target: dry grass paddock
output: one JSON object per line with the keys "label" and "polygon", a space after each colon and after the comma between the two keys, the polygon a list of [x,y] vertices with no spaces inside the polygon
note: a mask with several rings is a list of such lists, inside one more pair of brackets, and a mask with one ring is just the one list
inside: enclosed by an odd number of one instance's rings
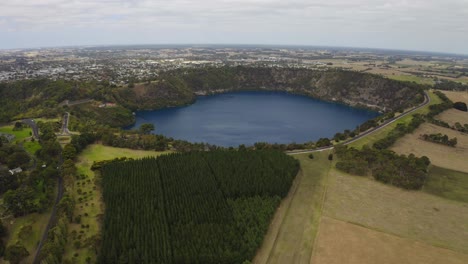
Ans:
{"label": "dry grass paddock", "polygon": [[392,264],[396,263],[403,264],[457,264],[468,263],[468,255],[441,248],[439,248],[412,240],[380,232],[342,221],[326,217],[322,217],[321,224],[317,242],[311,262],[315,264],[371,264],[375,263],[384,264]]}
{"label": "dry grass paddock", "polygon": [[[327,193],[323,215],[369,228],[375,230],[415,240],[435,246],[449,249],[463,253],[468,254],[468,204],[446,199],[419,191],[408,191],[381,183],[366,177],[346,175],[333,168],[330,172],[330,182]],[[319,233],[323,234],[322,225],[320,225]]]}
{"label": "dry grass paddock", "polygon": [[[468,172],[468,164],[467,160],[468,154],[468,135],[454,130],[437,126],[432,124],[424,123],[411,134],[406,135],[397,141],[391,149],[400,154],[408,154],[412,153],[418,156],[426,156],[430,158],[432,164],[441,167],[464,172]],[[446,134],[450,138],[456,137],[458,141],[457,147],[450,147],[445,145],[424,141],[418,138],[422,134],[432,134],[435,133],[439,133]]]}

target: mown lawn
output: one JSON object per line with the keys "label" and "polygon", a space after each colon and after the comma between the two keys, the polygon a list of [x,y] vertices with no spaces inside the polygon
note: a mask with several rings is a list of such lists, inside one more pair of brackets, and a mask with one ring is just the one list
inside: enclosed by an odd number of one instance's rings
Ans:
{"label": "mown lawn", "polygon": [[32,129],[26,126],[25,128],[24,128],[20,130],[13,130],[14,126],[13,125],[9,125],[1,127],[0,128],[0,132],[2,133],[11,134],[15,136],[14,142],[23,142],[24,139],[31,137]]}

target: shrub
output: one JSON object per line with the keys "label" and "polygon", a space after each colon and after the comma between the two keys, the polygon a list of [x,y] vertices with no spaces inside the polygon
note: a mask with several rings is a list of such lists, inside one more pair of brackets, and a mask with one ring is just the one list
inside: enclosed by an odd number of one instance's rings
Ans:
{"label": "shrub", "polygon": [[453,108],[454,108],[461,111],[467,112],[468,110],[467,104],[463,102],[456,102],[453,104]]}

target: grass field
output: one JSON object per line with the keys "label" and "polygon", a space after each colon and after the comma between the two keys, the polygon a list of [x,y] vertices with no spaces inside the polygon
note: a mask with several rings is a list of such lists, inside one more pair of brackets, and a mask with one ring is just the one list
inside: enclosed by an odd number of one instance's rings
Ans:
{"label": "grass field", "polygon": [[447,110],[435,117],[437,120],[441,120],[444,121],[453,126],[458,121],[461,125],[468,124],[468,112],[464,112],[456,109],[450,109],[448,110]]}
{"label": "grass field", "polygon": [[[99,186],[96,184],[94,172],[89,169],[94,161],[108,160],[120,157],[139,158],[151,156],[156,156],[170,152],[144,151],[110,147],[97,144],[89,145],[79,156],[77,164],[78,173],[84,175],[84,178],[76,181],[73,193],[77,202],[75,208],[74,216],[81,216],[80,223],[69,224],[69,237],[64,257],[66,259],[74,261],[73,263],[86,263],[87,258],[91,258],[91,263],[95,262],[96,255],[95,248],[87,246],[87,239],[97,235],[99,231],[99,223],[104,211],[104,205],[101,199],[101,192]],[[79,246],[76,241],[80,241]]]}
{"label": "grass field", "polygon": [[429,91],[429,95],[431,99],[430,104],[416,111],[412,114],[408,115],[389,125],[356,141],[349,145],[351,147],[360,148],[364,145],[371,145],[378,140],[385,137],[390,131],[396,127],[398,123],[408,123],[412,120],[412,115],[417,113],[422,114],[427,114],[429,110],[429,105],[438,104],[442,102],[439,97],[433,93]]}
{"label": "grass field", "polygon": [[[324,215],[336,219],[352,223],[375,230],[415,240],[435,246],[451,249],[463,253],[468,253],[468,207],[466,203],[462,203],[442,198],[419,191],[408,191],[384,184],[365,177],[351,176],[332,169],[330,173],[330,181],[325,202]],[[321,226],[319,232],[323,232]]]}
{"label": "grass field", "polygon": [[459,264],[468,263],[468,255],[445,249],[439,248],[411,240],[365,228],[361,226],[323,216],[317,242],[317,243],[311,263],[318,264],[372,264],[376,263],[383,264],[425,264],[430,263]]}
{"label": "grass field", "polygon": [[463,202],[468,203],[468,173],[461,172],[443,168],[435,166],[431,166],[429,173],[429,177],[424,186],[423,191],[432,194],[449,199]]}
{"label": "grass field", "polygon": [[451,101],[456,102],[464,102],[468,104],[468,92],[454,91],[440,91],[443,92]]}
{"label": "grass field", "polygon": [[22,130],[18,130],[18,131],[13,130],[14,126],[12,125],[8,125],[6,126],[0,127],[0,132],[8,134],[11,134],[15,136],[15,142],[22,142],[26,139],[30,137],[32,132],[31,128],[27,127],[23,128]]}
{"label": "grass field", "polygon": [[331,162],[327,158],[329,152],[325,152],[314,153],[315,159],[309,159],[307,154],[295,155],[294,157],[300,160],[301,170],[292,187],[288,196],[284,199],[276,213],[261,247],[257,253],[253,263],[263,264],[264,263],[294,263],[298,264],[305,263],[309,263],[321,213],[323,199],[326,186],[327,175],[330,168]]}
{"label": "grass field", "polygon": [[[430,158],[432,164],[441,167],[464,172],[468,172],[468,164],[467,160],[468,154],[468,135],[450,129],[437,126],[432,124],[424,123],[411,134],[406,135],[397,141],[391,148],[394,151],[401,154],[408,154],[412,153],[418,156],[426,156]],[[434,133],[439,133],[446,134],[450,138],[456,137],[458,141],[457,147],[451,147],[440,144],[424,141],[418,138],[422,134],[431,134]]]}

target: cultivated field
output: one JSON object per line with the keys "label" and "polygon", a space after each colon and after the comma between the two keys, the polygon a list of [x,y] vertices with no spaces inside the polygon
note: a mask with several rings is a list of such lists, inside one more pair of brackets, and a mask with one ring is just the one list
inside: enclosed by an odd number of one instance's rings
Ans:
{"label": "cultivated field", "polygon": [[452,126],[457,122],[458,122],[463,126],[464,124],[468,124],[468,112],[464,112],[456,109],[450,109],[445,111],[439,115],[435,117],[437,120],[441,120],[446,122]]}
{"label": "cultivated field", "polygon": [[436,247],[408,239],[365,228],[361,226],[334,219],[327,217],[322,217],[321,224],[316,246],[314,252],[311,263],[318,264],[371,264],[375,263],[384,264],[426,264],[430,263],[437,264],[460,264],[468,262],[468,255],[441,248]]}
{"label": "cultivated field", "polygon": [[[441,167],[464,172],[468,172],[468,164],[467,160],[468,154],[468,135],[450,129],[437,126],[432,124],[424,123],[411,134],[406,135],[397,141],[391,149],[400,154],[408,154],[412,153],[418,156],[426,156],[430,158],[432,164]],[[457,147],[450,147],[445,145],[424,141],[418,138],[422,134],[432,134],[435,133],[439,133],[446,134],[450,138],[456,137],[458,141]]]}
{"label": "cultivated field", "polygon": [[[98,234],[99,230],[99,224],[102,218],[103,214],[104,205],[101,199],[101,191],[95,180],[94,172],[89,169],[94,161],[108,160],[120,157],[124,157],[139,158],[151,156],[157,156],[168,152],[144,151],[110,147],[97,144],[89,145],[79,156],[77,164],[78,173],[83,175],[82,179],[76,181],[74,189],[74,195],[77,202],[74,214],[75,218],[79,215],[80,221],[69,225],[69,237],[65,252],[64,259],[74,260],[74,263],[86,263],[87,258],[93,260],[96,256],[95,248],[89,246],[92,237]],[[76,241],[80,241],[78,244]]]}
{"label": "cultivated field", "polygon": [[[419,191],[408,191],[387,185],[365,177],[346,175],[333,168],[330,172],[330,181],[325,202],[324,215],[329,217],[398,236],[412,239],[435,246],[446,248],[467,254],[468,250],[468,204],[442,198]],[[400,251],[396,250],[392,254],[398,255]],[[322,233],[322,226],[320,226],[320,233]]]}
{"label": "cultivated field", "polygon": [[435,166],[431,166],[429,173],[428,178],[423,188],[423,191],[432,194],[449,199],[463,202],[468,203],[468,173],[465,173]]}
{"label": "cultivated field", "polygon": [[327,175],[330,168],[331,162],[327,160],[328,152],[324,152],[314,153],[314,159],[309,159],[307,154],[295,155],[294,157],[299,159],[301,164],[301,170],[288,196],[284,199],[276,213],[261,247],[257,253],[253,263],[263,264],[264,263],[276,263],[280,264],[284,263],[307,264],[309,263],[317,230],[322,208],[322,203],[326,186]]}
{"label": "cultivated field", "polygon": [[443,92],[451,101],[456,102],[464,102],[468,104],[468,92],[454,91],[440,91]]}

